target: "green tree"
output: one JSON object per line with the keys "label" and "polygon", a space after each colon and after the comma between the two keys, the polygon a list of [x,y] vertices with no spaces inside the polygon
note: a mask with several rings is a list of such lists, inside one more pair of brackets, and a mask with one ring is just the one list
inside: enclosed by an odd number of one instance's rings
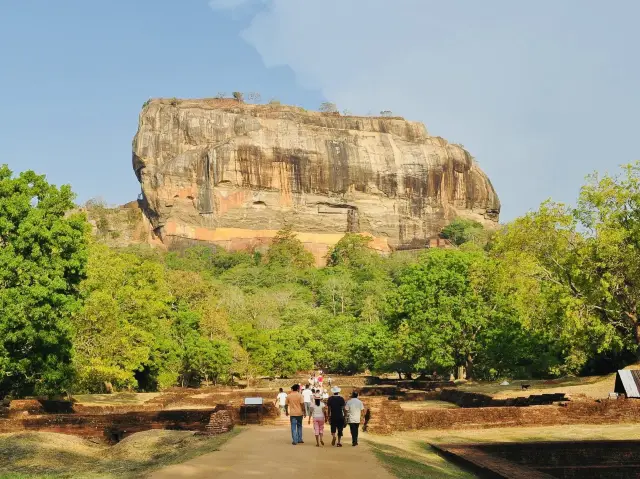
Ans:
{"label": "green tree", "polygon": [[329,307],[334,316],[347,313],[351,308],[356,290],[356,286],[349,274],[335,274],[327,277],[322,286],[319,292],[319,296],[321,303]]}
{"label": "green tree", "polygon": [[201,335],[199,329],[199,314],[189,311],[179,311],[174,321],[173,328],[173,334],[178,347],[178,355],[181,363],[179,375],[182,386],[199,386],[202,381],[216,383],[220,380],[228,380],[231,374],[232,354],[228,343],[220,340],[209,340]]}
{"label": "green tree", "polygon": [[86,273],[88,227],[84,215],[67,213],[74,207],[74,196],[69,186],[56,187],[48,183],[44,177],[28,171],[14,177],[6,165],[0,167],[0,395],[53,394],[68,388],[72,374],[69,317],[80,307],[79,286]]}
{"label": "green tree", "polygon": [[465,365],[469,377],[473,376],[476,356],[482,347],[482,337],[486,330],[502,316],[510,312],[502,297],[496,292],[491,280],[495,266],[482,251],[445,250],[433,249],[424,254],[419,264],[410,266],[399,275],[397,291],[390,296],[387,319],[391,330],[403,338],[401,361],[410,361],[415,371],[426,371],[432,368],[450,369],[458,365]]}
{"label": "green tree", "polygon": [[329,102],[322,102],[320,106],[319,111],[325,113],[337,113],[338,109],[335,103]]}
{"label": "green tree", "polygon": [[538,210],[515,220],[496,234],[490,253],[499,261],[501,273],[498,277],[511,292],[510,298],[524,327],[547,338],[548,344],[555,344],[554,349],[562,352],[558,365],[553,367],[552,374],[577,373],[592,356],[609,350],[622,348],[624,339],[618,334],[607,312],[609,308],[598,301],[606,276],[599,274],[597,269],[603,266],[594,260],[593,248],[599,249],[597,236],[585,237],[581,230],[585,227],[578,222],[575,210],[563,205],[545,201]]}
{"label": "green tree", "polygon": [[357,268],[379,259],[379,255],[369,247],[373,237],[351,233],[346,233],[331,249],[327,255],[327,266],[333,267],[340,266],[352,266]]}
{"label": "green tree", "polygon": [[623,175],[599,177],[595,174],[589,177],[587,185],[582,188],[577,207],[574,211],[574,215],[586,231],[585,247],[577,253],[582,254],[579,260],[583,271],[580,281],[573,281],[568,285],[574,289],[574,294],[585,299],[604,323],[613,326],[626,339],[631,339],[635,344],[640,359],[640,169],[640,162],[623,167]]}
{"label": "green tree", "polygon": [[286,226],[279,231],[274,238],[266,254],[266,261],[268,265],[275,266],[297,268],[308,268],[314,265],[314,258],[312,254],[304,248],[304,246],[300,240],[296,238],[291,226]]}
{"label": "green tree", "polygon": [[484,244],[487,240],[487,233],[482,224],[473,220],[460,218],[456,218],[442,230],[442,235],[454,244],[459,246],[468,242],[473,242],[479,244]]}
{"label": "green tree", "polygon": [[139,387],[146,390],[174,385],[179,373],[176,343],[173,339],[172,330],[176,300],[172,295],[162,264],[130,253],[123,253],[95,243],[91,248],[87,278],[82,284],[81,290],[84,298],[84,306],[73,316],[74,344],[74,363],[78,372],[78,388],[99,393],[104,387],[103,382],[110,382],[116,388],[132,388]]}

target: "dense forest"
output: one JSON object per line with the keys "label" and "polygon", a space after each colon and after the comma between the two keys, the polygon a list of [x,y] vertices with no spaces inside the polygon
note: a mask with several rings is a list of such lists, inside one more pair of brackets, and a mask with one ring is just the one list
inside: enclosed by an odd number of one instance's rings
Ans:
{"label": "dense forest", "polygon": [[406,376],[436,371],[446,375],[463,365],[471,378],[485,379],[543,377],[604,372],[635,360],[640,338],[640,164],[626,166],[618,176],[589,176],[574,207],[547,201],[537,209],[491,233],[472,221],[457,219],[442,232],[456,247],[426,250],[418,254],[398,252],[384,258],[368,248],[368,237],[347,233],[328,255],[326,268],[314,268],[312,258],[289,227],[281,230],[266,253],[231,253],[200,246],[170,253],[146,247],[109,248],[92,237],[85,213],[74,213],[74,197],[69,186],[56,187],[31,171],[14,176],[7,166],[0,167],[0,396],[104,391],[106,383],[118,390],[151,391],[176,385],[195,386],[268,376],[284,377],[316,367],[335,373],[397,373]]}

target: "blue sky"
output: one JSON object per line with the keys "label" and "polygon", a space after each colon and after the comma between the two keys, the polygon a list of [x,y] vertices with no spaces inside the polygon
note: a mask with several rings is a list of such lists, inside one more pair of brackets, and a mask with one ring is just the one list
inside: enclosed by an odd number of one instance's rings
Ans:
{"label": "blue sky", "polygon": [[81,202],[100,195],[113,205],[135,199],[140,189],[130,168],[131,144],[142,102],[151,97],[212,97],[218,92],[259,91],[264,99],[275,98],[313,110],[326,98],[353,112],[363,114],[385,110],[425,123],[431,133],[465,145],[492,179],[503,203],[503,221],[524,213],[548,197],[572,202],[585,175],[595,170],[615,172],[617,165],[640,159],[636,140],[640,124],[640,67],[637,52],[640,42],[640,2],[633,0],[539,0],[535,2],[504,0],[304,0],[112,0],[108,2],[28,0],[0,0],[0,161],[15,170],[34,169],[57,183],[71,183]]}

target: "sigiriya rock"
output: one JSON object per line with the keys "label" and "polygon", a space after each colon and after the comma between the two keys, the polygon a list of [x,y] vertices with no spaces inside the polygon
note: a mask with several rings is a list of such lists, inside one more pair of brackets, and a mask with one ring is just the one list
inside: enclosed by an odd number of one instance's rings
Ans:
{"label": "sigiriya rock", "polygon": [[429,135],[424,125],[399,118],[342,116],[338,114],[312,112],[293,106],[247,104],[229,99],[178,100],[173,99],[155,99],[146,103],[140,115],[138,131],[133,142],[133,166],[142,188],[142,205],[156,240],[169,247],[202,242],[221,246],[229,250],[253,249],[266,244],[285,225],[290,225],[320,264],[327,251],[347,232],[370,234],[374,239],[370,245],[382,252],[402,248],[423,246],[455,217],[475,219],[490,228],[497,225],[500,209],[499,199],[489,179],[463,147]]}

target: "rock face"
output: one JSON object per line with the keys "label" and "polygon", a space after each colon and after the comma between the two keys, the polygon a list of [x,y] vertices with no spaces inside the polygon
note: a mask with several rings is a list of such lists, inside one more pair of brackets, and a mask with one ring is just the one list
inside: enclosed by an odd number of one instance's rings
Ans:
{"label": "rock face", "polygon": [[289,223],[308,249],[312,251],[320,263],[329,248],[348,231],[373,235],[373,246],[381,251],[423,246],[456,216],[471,218],[491,227],[497,224],[500,206],[496,193],[489,180],[466,150],[439,137],[430,137],[424,125],[399,118],[356,117],[305,111],[301,108],[276,105],[250,105],[227,99],[187,100],[148,101],[140,116],[139,129],[133,143],[133,167],[142,187],[144,209],[156,236],[165,244],[204,242],[222,246],[230,250],[251,249],[267,244],[279,229]]}

